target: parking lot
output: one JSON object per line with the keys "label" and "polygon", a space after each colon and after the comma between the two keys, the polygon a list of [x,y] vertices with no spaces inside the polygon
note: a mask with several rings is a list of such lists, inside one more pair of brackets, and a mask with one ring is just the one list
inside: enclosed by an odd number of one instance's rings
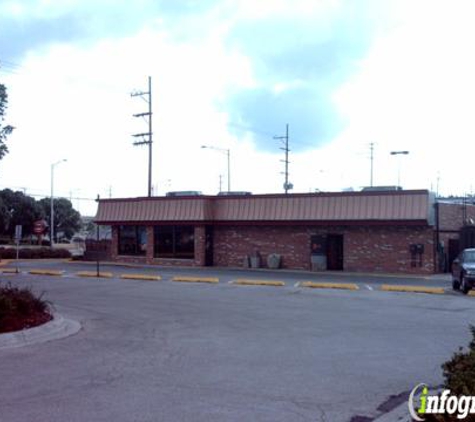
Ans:
{"label": "parking lot", "polygon": [[[247,272],[227,270],[205,271],[174,269],[103,267],[101,271],[113,273],[111,278],[79,277],[77,271],[93,271],[94,267],[73,263],[44,262],[40,268],[65,272],[60,277],[28,274],[35,264],[21,263],[19,275],[4,274],[1,280],[32,287],[53,303],[57,312],[82,324],[82,330],[72,337],[27,347],[0,351],[0,375],[5,382],[0,383],[0,401],[2,420],[95,421],[332,421],[369,420],[381,414],[390,396],[407,392],[420,382],[436,385],[443,381],[440,366],[460,346],[466,346],[470,339],[468,325],[475,322],[473,315],[474,298],[450,292],[448,277],[409,278],[362,275],[327,274],[324,278],[306,273]],[[383,283],[445,288],[445,294],[402,293],[380,290]],[[305,288],[297,284],[306,281],[356,284],[359,289]],[[285,282],[283,286],[235,284],[238,279]],[[219,282],[173,281],[176,276],[218,278]],[[126,274],[161,275],[161,280],[120,279]]]}

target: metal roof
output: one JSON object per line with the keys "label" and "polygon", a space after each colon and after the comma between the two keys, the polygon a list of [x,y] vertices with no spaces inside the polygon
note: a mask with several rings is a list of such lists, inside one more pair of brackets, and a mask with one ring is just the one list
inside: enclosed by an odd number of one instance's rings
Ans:
{"label": "metal roof", "polygon": [[212,196],[173,198],[161,197],[100,200],[95,221],[104,224],[162,222],[273,222],[335,222],[406,221],[432,223],[433,197],[428,191],[399,191],[395,192],[357,192],[277,195],[257,195],[241,197]]}

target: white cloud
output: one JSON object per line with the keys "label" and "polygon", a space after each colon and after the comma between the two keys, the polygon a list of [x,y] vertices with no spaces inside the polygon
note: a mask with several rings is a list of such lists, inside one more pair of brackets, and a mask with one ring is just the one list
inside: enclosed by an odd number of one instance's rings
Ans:
{"label": "white cloud", "polygon": [[[57,167],[55,181],[57,194],[94,198],[97,194],[108,196],[110,186],[114,196],[142,196],[146,194],[147,170],[147,152],[145,148],[133,147],[131,134],[147,130],[144,122],[132,117],[133,113],[145,111],[147,105],[138,98],[129,98],[133,89],[146,90],[147,75],[153,75],[154,127],[154,184],[161,195],[168,190],[199,190],[212,194],[218,191],[220,174],[226,188],[226,157],[219,152],[201,149],[201,144],[231,149],[232,189],[257,192],[283,192],[283,155],[276,140],[274,152],[264,153],[258,149],[258,138],[273,135],[231,130],[236,121],[231,121],[226,102],[228,95],[263,84],[256,76],[259,57],[246,56],[242,49],[229,47],[226,36],[235,19],[257,19],[289,13],[319,14],[322,7],[330,14],[345,6],[343,1],[292,3],[284,2],[256,2],[225,2],[200,17],[187,17],[187,27],[177,31],[169,21],[158,20],[133,36],[98,41],[88,46],[77,44],[57,44],[27,56],[21,64],[21,73],[3,78],[11,94],[7,121],[17,127],[9,142],[11,153],[1,161],[2,186],[27,187],[31,193],[49,194],[50,164],[66,156],[68,162]],[[471,165],[475,130],[471,124],[475,95],[475,62],[470,53],[474,32],[470,20],[471,3],[459,2],[451,8],[431,6],[430,11],[411,2],[394,2],[393,29],[379,34],[367,56],[357,64],[357,71],[333,96],[333,100],[348,122],[347,128],[329,144],[316,150],[291,152],[290,177],[295,192],[326,191],[368,185],[370,176],[369,143],[375,142],[374,168],[375,184],[393,185],[397,183],[398,161],[401,167],[401,180],[406,188],[428,188],[439,177],[443,193],[460,193],[471,188]],[[306,81],[290,78],[271,82],[276,93],[300,88]],[[81,201],[80,212],[94,214],[95,202]],[[390,156],[389,151],[407,149],[411,155],[399,158]],[[231,6],[237,8],[237,15],[222,19]],[[296,142],[291,128],[290,148],[294,151]],[[283,129],[286,122],[276,121],[275,127]]]}

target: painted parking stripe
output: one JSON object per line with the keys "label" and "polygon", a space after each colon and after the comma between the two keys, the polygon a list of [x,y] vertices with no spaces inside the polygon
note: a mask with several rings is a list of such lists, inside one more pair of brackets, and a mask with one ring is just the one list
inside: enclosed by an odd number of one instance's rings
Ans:
{"label": "painted parking stripe", "polygon": [[381,288],[382,291],[397,292],[409,292],[418,293],[439,294],[445,294],[444,288],[437,287],[415,286],[390,285],[382,285]]}
{"label": "painted parking stripe", "polygon": [[[96,271],[80,271],[76,273],[77,276],[82,277],[86,277],[97,278],[97,276],[98,276]],[[109,272],[99,272],[99,277],[102,278],[112,278],[113,276],[113,274]]]}
{"label": "painted parking stripe", "polygon": [[161,276],[145,274],[121,274],[120,277],[122,279],[141,280],[150,281],[158,281],[162,279]]}
{"label": "painted parking stripe", "polygon": [[183,276],[173,276],[172,281],[176,282],[180,282],[201,283],[210,283],[214,284],[219,283],[219,278],[215,277],[203,277]]}
{"label": "painted parking stripe", "polygon": [[332,289],[357,290],[359,290],[359,286],[357,284],[351,283],[343,283],[321,282],[312,282],[309,281],[300,283],[301,288],[302,287],[309,288]]}
{"label": "painted parking stripe", "polygon": [[232,282],[232,284],[241,285],[262,286],[269,286],[280,287],[285,286],[285,282],[281,281],[271,280],[263,280],[243,279],[237,279]]}
{"label": "painted parking stripe", "polygon": [[66,271],[58,270],[51,270],[37,269],[33,269],[28,271],[29,274],[37,275],[56,276],[62,276],[65,272]]}

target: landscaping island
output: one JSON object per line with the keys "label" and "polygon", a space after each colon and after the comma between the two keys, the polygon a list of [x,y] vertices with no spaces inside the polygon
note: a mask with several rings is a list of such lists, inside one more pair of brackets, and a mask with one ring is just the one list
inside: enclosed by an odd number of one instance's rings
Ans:
{"label": "landscaping island", "polygon": [[38,297],[34,295],[30,289],[14,287],[10,284],[0,285],[0,334],[12,332],[34,327],[41,325],[53,319],[49,302],[42,299],[41,295]]}

